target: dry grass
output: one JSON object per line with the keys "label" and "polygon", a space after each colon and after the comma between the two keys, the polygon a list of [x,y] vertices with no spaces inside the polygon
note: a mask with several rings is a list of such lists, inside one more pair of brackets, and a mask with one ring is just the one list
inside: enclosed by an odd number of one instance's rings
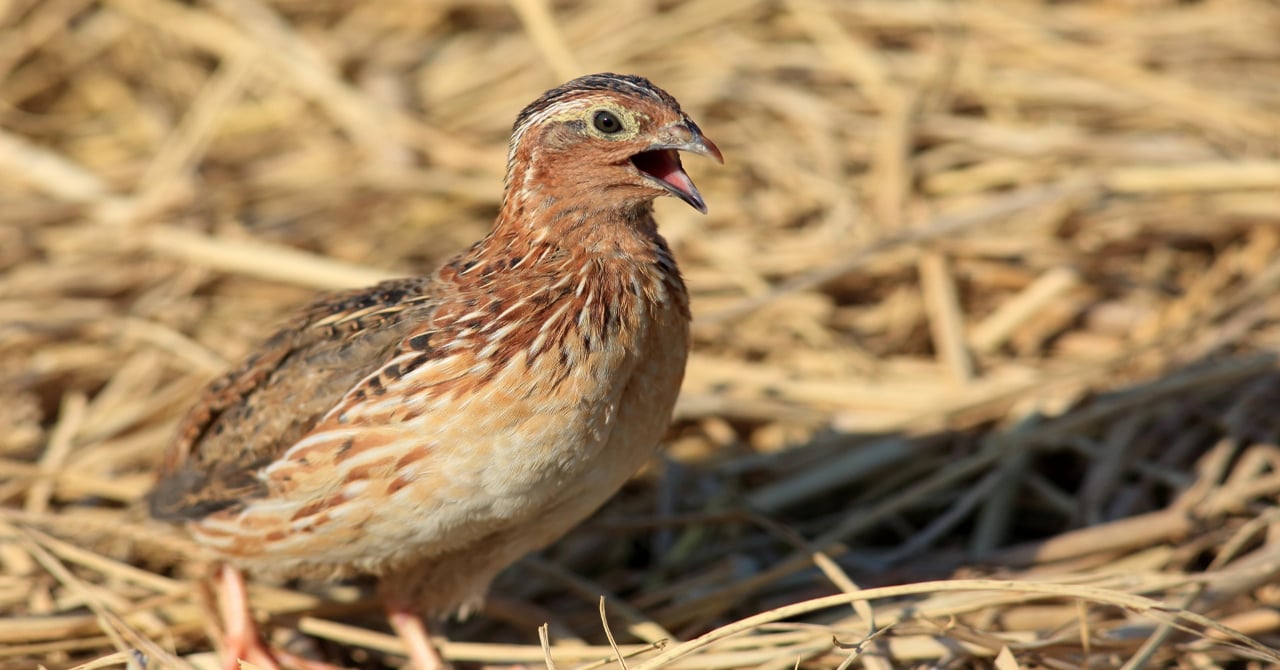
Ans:
{"label": "dry grass", "polygon": [[[176,667],[212,668],[209,606],[184,539],[145,520],[134,507],[177,418],[202,384],[316,289],[351,286],[424,269],[483,233],[497,206],[507,129],[517,110],[542,90],[582,71],[645,73],[677,96],[728,157],[724,169],[690,161],[712,215],[661,202],[658,212],[694,290],[697,341],[666,465],[641,478],[586,527],[500,581],[487,615],[450,629],[447,656],[486,663],[545,662],[536,627],[546,621],[547,663],[617,667],[596,599],[605,594],[610,627],[631,669],[846,667],[1243,667],[1280,662],[1280,412],[1280,5],[1266,0],[1017,2],[691,0],[686,2],[159,0],[16,0],[0,4],[0,605],[0,668]],[[254,599],[284,643],[358,668],[396,666],[398,646],[360,596],[364,585],[255,585]]]}

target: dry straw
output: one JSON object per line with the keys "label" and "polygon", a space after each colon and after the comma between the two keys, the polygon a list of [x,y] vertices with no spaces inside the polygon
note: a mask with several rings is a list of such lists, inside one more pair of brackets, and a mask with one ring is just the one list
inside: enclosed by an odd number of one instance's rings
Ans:
{"label": "dry straw", "polygon": [[[1233,667],[1280,662],[1280,510],[1280,369],[1280,5],[1265,0],[1033,2],[748,1],[622,2],[22,0],[0,4],[0,646],[0,668],[216,668],[203,564],[179,532],[149,522],[136,506],[176,420],[203,384],[312,293],[425,269],[483,233],[499,201],[506,133],[517,110],[543,89],[590,69],[641,72],[673,92],[726,153],[724,169],[690,161],[712,215],[659,203],[660,217],[694,292],[697,340],[665,463],[640,478],[590,524],[500,582],[484,616],[451,628],[443,652],[458,661],[596,668]],[[368,585],[256,584],[252,598],[279,641],[301,654],[364,668],[395,666],[401,650],[363,598]]]}

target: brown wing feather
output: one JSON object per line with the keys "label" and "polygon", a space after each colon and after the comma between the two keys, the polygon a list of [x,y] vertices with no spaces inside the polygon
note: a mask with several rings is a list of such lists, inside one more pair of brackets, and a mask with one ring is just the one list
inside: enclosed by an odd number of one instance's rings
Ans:
{"label": "brown wing feather", "polygon": [[264,486],[255,474],[304,435],[361,380],[391,358],[403,340],[430,318],[436,305],[429,278],[391,280],[366,289],[325,295],[300,312],[232,371],[209,385],[198,403],[185,418],[162,463],[156,485],[148,496],[151,515],[164,520],[197,519],[264,493]]}

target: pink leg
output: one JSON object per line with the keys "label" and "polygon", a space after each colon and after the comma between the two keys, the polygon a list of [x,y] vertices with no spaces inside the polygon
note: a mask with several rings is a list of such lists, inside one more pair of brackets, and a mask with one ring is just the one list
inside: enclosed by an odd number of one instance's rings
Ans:
{"label": "pink leg", "polygon": [[220,607],[225,628],[225,656],[222,670],[239,670],[241,658],[266,670],[281,670],[278,662],[264,645],[260,634],[250,612],[244,576],[240,571],[225,564],[219,571]]}
{"label": "pink leg", "polygon": [[404,607],[388,604],[387,611],[390,624],[407,648],[412,667],[416,670],[446,670],[450,668],[429,638],[426,627],[421,617]]}
{"label": "pink leg", "polygon": [[266,646],[250,613],[246,585],[243,574],[235,568],[225,565],[220,568],[219,581],[221,590],[220,607],[225,628],[225,655],[222,670],[240,670],[240,659],[245,660],[263,670],[281,670],[281,663],[305,670],[344,670],[337,666],[302,658],[280,650],[272,650]]}

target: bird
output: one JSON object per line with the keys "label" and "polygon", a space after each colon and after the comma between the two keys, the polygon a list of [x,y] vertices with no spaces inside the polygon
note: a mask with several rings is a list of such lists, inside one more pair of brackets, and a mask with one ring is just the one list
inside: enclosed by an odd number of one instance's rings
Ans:
{"label": "bird", "polygon": [[705,215],[706,203],[681,163],[681,152],[723,161],[723,156],[672,96],[641,76],[602,73],[578,77],[546,92],[518,113],[511,133],[501,206],[489,234],[424,276],[389,280],[367,288],[321,295],[291,318],[228,373],[209,384],[182,422],[159,462],[157,479],[146,498],[151,517],[180,525],[212,560],[224,631],[224,668],[232,670],[242,658],[265,668],[280,668],[284,651],[268,649],[250,615],[245,574],[336,579],[373,575],[391,627],[402,640],[416,670],[449,667],[428,636],[429,622],[475,609],[497,574],[527,553],[546,547],[594,512],[654,455],[672,416],[690,349],[689,296],[670,246],[658,231],[652,204],[660,196],[674,196]]}

